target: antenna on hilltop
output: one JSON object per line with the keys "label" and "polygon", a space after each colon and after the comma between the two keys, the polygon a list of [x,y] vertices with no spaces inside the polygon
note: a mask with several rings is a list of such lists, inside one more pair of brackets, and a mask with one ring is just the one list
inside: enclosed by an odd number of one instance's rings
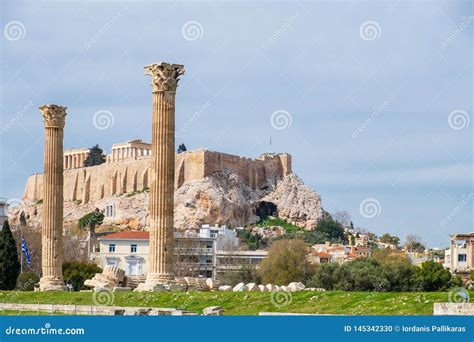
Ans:
{"label": "antenna on hilltop", "polygon": [[270,147],[270,151],[268,152],[272,153],[272,138],[270,135],[269,143]]}

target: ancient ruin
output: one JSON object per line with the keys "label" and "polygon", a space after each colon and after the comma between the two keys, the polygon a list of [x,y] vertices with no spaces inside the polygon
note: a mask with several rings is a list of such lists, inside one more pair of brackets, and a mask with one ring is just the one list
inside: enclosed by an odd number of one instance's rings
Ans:
{"label": "ancient ruin", "polygon": [[43,202],[44,210],[42,225],[42,276],[40,280],[40,291],[61,291],[65,289],[62,273],[63,245],[62,247],[63,224],[63,135],[66,113],[66,107],[55,105],[44,105],[39,108],[42,113],[45,129],[44,162]]}
{"label": "ancient ruin", "polygon": [[[91,203],[99,201],[103,198],[145,190],[149,188],[151,155],[150,145],[139,140],[133,140],[128,142],[113,144],[111,153],[106,155],[106,163],[91,167],[86,167],[74,161],[83,158],[82,154],[90,149],[85,148],[66,150],[64,156],[66,164],[64,172],[64,201],[81,201],[81,204]],[[255,159],[202,149],[197,149],[175,154],[175,178],[174,187],[178,190],[185,182],[201,180],[211,175],[215,172],[227,169],[235,171],[242,178],[243,182],[253,189],[275,185],[278,180],[292,173],[292,159],[290,154],[284,153],[279,154],[266,153]],[[36,201],[43,198],[43,174],[34,174],[28,178],[22,199]]]}
{"label": "ancient ruin", "polygon": [[179,77],[184,74],[184,65],[170,64],[162,62],[145,66],[145,74],[152,76],[153,109],[152,116],[152,138],[150,172],[150,200],[149,205],[150,225],[149,229],[150,233],[150,268],[145,283],[139,285],[138,290],[155,290],[156,286],[174,282],[173,265],[173,245],[174,207],[175,151],[175,98]]}

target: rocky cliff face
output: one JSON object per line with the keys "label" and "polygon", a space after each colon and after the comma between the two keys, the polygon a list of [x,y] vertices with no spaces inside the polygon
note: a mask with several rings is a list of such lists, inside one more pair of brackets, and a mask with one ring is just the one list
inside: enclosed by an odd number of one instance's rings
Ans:
{"label": "rocky cliff face", "polygon": [[300,178],[294,174],[290,174],[277,183],[276,189],[262,199],[264,201],[274,203],[277,208],[277,216],[295,225],[309,230],[313,229],[316,225],[324,216],[324,212],[322,208],[320,195],[310,188],[306,186]]}
{"label": "rocky cliff face", "polygon": [[[175,226],[179,229],[199,228],[203,224],[226,224],[232,227],[249,225],[259,220],[257,213],[261,215],[263,209],[268,211],[270,207],[273,214],[293,224],[311,230],[324,215],[321,205],[320,196],[306,185],[296,175],[291,174],[278,181],[276,187],[263,190],[255,190],[250,188],[237,173],[229,170],[223,170],[199,180],[185,182],[175,193]],[[149,195],[146,191],[141,193],[107,197],[92,203],[83,204],[78,201],[68,201],[64,203],[65,226],[73,226],[79,218],[97,208],[102,209],[111,204],[115,207],[115,217],[106,219],[103,225],[108,227],[113,226],[119,229],[142,229],[148,225],[148,207]],[[10,212],[10,220],[17,224],[21,211],[25,211],[30,225],[37,226],[41,225],[42,205],[34,201],[26,200]]]}
{"label": "rocky cliff face", "polygon": [[254,207],[263,195],[258,192],[253,190],[243,182],[241,178],[235,173],[228,170],[223,170],[201,180],[186,183],[175,192],[175,226],[182,228],[191,227],[198,228],[203,224],[226,224],[232,227],[237,226],[243,226],[257,222],[259,218],[255,214]]}

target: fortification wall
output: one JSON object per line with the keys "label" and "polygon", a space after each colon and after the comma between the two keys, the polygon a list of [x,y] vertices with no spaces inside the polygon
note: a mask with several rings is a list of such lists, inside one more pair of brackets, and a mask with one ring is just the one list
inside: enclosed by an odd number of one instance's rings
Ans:
{"label": "fortification wall", "polygon": [[[176,171],[175,176],[175,188],[179,188],[184,182],[198,180],[208,176],[217,171],[225,169],[232,169],[240,175],[246,184],[253,188],[260,188],[267,185],[273,185],[279,179],[291,173],[291,154],[265,154],[256,159],[247,158],[223,153],[204,150],[193,150],[185,152],[176,155],[175,164]],[[135,156],[135,158],[106,163],[96,166],[64,170],[64,201],[79,201],[83,204],[100,200],[105,197],[146,190],[149,185],[149,172],[150,156]],[[38,200],[43,198],[43,174],[35,174],[29,177],[25,188],[24,199]]]}

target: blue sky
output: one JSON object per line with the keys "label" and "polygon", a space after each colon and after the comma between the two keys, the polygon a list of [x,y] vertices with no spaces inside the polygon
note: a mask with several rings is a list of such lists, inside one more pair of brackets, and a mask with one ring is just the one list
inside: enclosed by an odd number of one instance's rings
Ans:
{"label": "blue sky", "polygon": [[[428,245],[442,247],[448,245],[449,233],[473,231],[472,35],[474,22],[472,7],[469,1],[269,2],[226,3],[214,1],[192,2],[111,2],[3,1],[1,7],[1,155],[1,197],[21,198],[27,176],[42,170],[43,126],[38,106],[47,102],[68,106],[64,147],[90,147],[98,142],[108,153],[112,143],[139,138],[150,142],[151,104],[150,79],[143,74],[143,65],[160,61],[185,64],[186,70],[177,92],[177,113],[178,143],[184,142],[190,149],[201,147],[251,157],[270,151],[292,153],[294,172],[321,194],[326,211],[348,210],[356,225],[378,233],[389,232],[402,238],[411,233],[419,234]],[[114,122],[99,122],[93,118],[96,112],[107,114]]]}

